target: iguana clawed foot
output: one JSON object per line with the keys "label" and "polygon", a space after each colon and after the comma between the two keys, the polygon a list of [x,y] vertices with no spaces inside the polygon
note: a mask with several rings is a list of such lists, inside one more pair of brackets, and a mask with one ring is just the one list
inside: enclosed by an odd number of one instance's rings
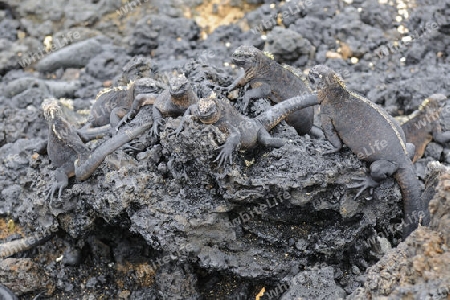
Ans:
{"label": "iguana clawed foot", "polygon": [[371,176],[366,175],[366,176],[357,177],[353,177],[352,180],[359,181],[358,183],[351,184],[347,185],[347,188],[352,189],[356,188],[360,188],[356,195],[355,195],[354,199],[358,198],[365,190],[370,188],[370,194],[372,194],[373,190],[373,188],[377,187],[379,184],[377,181],[373,180]]}
{"label": "iguana clawed foot", "polygon": [[233,148],[228,145],[225,144],[220,147],[221,150],[219,154],[215,160],[213,161],[217,162],[217,161],[219,162],[219,166],[223,166],[226,163],[232,164],[232,160]]}
{"label": "iguana clawed foot", "polygon": [[163,119],[155,119],[152,126],[151,132],[152,136],[156,136],[155,137],[159,136],[160,129],[158,128],[164,124]]}
{"label": "iguana clawed foot", "polygon": [[118,124],[115,129],[116,132],[119,131],[120,128],[128,123],[132,118],[131,116],[130,118],[130,113],[127,114],[122,118]]}
{"label": "iguana clawed foot", "polygon": [[58,199],[62,198],[61,197],[62,192],[68,184],[68,177],[63,170],[57,169],[54,174],[54,179],[56,182],[55,181],[49,189],[48,188],[49,192],[45,198],[50,200],[50,206],[51,206],[53,199],[54,192],[58,190]]}
{"label": "iguana clawed foot", "polygon": [[178,137],[180,133],[184,130],[184,127],[181,123],[180,126],[177,127],[176,130],[169,134],[169,136],[174,136]]}

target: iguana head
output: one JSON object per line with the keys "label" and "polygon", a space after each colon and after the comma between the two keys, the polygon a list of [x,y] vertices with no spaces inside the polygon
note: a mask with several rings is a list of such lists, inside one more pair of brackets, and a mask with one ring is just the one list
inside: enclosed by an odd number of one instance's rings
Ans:
{"label": "iguana head", "polygon": [[211,98],[200,98],[197,104],[198,108],[198,110],[196,114],[200,121],[205,124],[214,124],[220,117],[220,112],[217,105],[216,100],[217,99]]}
{"label": "iguana head", "polygon": [[189,84],[190,84],[188,80],[184,75],[181,75],[176,77],[172,77],[169,82],[169,87],[170,93],[172,97],[180,97],[185,96],[189,88]]}
{"label": "iguana head", "polygon": [[47,121],[50,121],[61,115],[61,109],[58,104],[57,99],[53,98],[47,98],[49,99],[45,99],[41,105],[41,109],[42,108],[44,112],[44,116]]}
{"label": "iguana head", "polygon": [[152,62],[151,58],[142,56],[135,56],[127,62],[127,63],[122,69],[122,75],[121,84],[125,84],[130,81],[134,81],[140,78],[150,77],[152,70],[151,71]]}
{"label": "iguana head", "polygon": [[334,71],[328,67],[324,65],[317,65],[311,68],[308,75],[311,89],[319,91],[328,87],[332,86],[336,86],[338,85],[345,88],[345,84],[340,76]]}
{"label": "iguana head", "polygon": [[262,52],[253,46],[244,45],[239,47],[233,52],[232,56],[232,60],[233,64],[234,64],[245,69],[249,68],[253,66],[257,63],[257,58],[259,54],[260,56]]}
{"label": "iguana head", "polygon": [[419,107],[419,110],[437,110],[444,106],[445,106],[447,97],[443,94],[432,94],[427,98],[423,101]]}

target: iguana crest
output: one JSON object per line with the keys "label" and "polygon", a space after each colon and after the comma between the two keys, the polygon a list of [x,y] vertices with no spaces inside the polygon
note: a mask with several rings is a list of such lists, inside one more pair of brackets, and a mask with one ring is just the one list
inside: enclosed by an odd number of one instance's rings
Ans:
{"label": "iguana crest", "polygon": [[126,85],[128,86],[119,86],[110,88],[106,88],[100,91],[97,95],[95,99],[95,101],[97,100],[103,95],[107,93],[118,91],[127,90],[129,90],[130,86],[134,83],[132,82],[131,82]]}

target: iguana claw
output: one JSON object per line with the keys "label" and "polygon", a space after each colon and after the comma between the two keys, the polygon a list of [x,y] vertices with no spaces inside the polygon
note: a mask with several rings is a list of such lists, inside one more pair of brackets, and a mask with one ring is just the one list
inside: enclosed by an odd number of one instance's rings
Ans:
{"label": "iguana claw", "polygon": [[[373,189],[379,185],[379,183],[374,180],[373,180],[371,176],[363,176],[359,177],[353,177],[352,180],[360,181],[357,183],[347,185],[347,188],[352,189],[356,188],[360,188],[358,192],[355,196],[354,199],[358,198],[366,189]],[[369,194],[372,194],[373,190],[371,190]]]}

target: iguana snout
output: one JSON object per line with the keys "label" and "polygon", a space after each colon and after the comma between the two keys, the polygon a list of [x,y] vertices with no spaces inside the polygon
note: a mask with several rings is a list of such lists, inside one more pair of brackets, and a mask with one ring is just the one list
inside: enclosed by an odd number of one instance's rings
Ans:
{"label": "iguana snout", "polygon": [[172,97],[180,97],[185,95],[188,88],[189,82],[187,78],[185,76],[181,75],[182,76],[171,78],[169,85],[170,93]]}
{"label": "iguana snout", "polygon": [[256,60],[256,57],[259,52],[260,51],[256,48],[252,46],[244,46],[246,45],[238,47],[233,53],[232,56],[232,62],[236,65],[243,68],[252,66],[254,61]]}

